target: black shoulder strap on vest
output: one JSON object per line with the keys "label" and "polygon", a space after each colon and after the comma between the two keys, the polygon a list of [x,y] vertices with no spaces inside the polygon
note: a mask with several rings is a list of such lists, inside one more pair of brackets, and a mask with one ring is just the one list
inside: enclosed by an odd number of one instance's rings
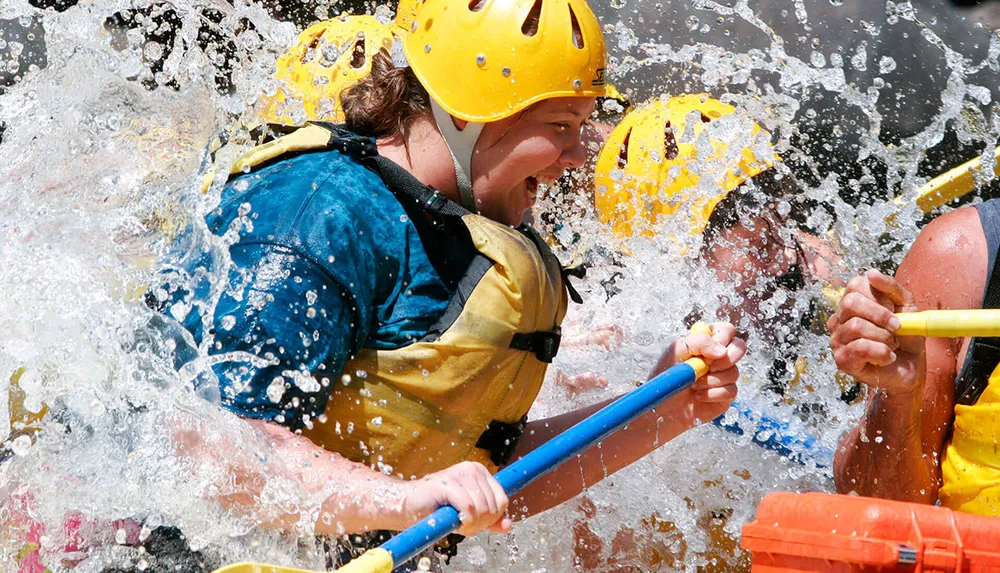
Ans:
{"label": "black shoulder strap on vest", "polygon": [[[1000,338],[977,338],[972,339],[968,351],[971,357],[961,377],[956,383],[956,403],[966,405],[972,405],[976,403],[987,386],[990,376],[1000,360]],[[1000,309],[1000,260],[996,260],[988,282],[983,301],[982,308],[987,309]]]}
{"label": "black shoulder strap on vest", "polygon": [[467,209],[443,196],[437,189],[423,184],[407,171],[392,161],[378,154],[377,147],[372,139],[355,135],[334,124],[322,122],[313,123],[331,131],[331,136],[328,147],[342,152],[353,157],[380,176],[387,186],[401,201],[408,200],[419,205],[421,209],[433,216],[441,215],[445,216],[460,217],[470,213]]}
{"label": "black shoulder strap on vest", "polygon": [[[328,146],[354,157],[381,177],[389,189],[402,201],[406,200],[413,201],[424,211],[435,217],[451,217],[460,218],[471,213],[467,209],[443,196],[437,189],[423,184],[407,171],[392,161],[378,154],[373,140],[355,135],[334,124],[313,122],[330,131],[331,135]],[[458,290],[445,312],[422,340],[435,340],[455,322],[472,290],[493,263],[482,254],[473,261],[469,270],[460,282]],[[540,331],[516,334],[511,343],[511,348],[534,353],[539,360],[549,364],[557,354],[561,338],[561,330],[557,327],[550,331]],[[559,265],[570,299],[579,304],[584,301],[568,280],[568,276],[582,277],[586,270],[580,267],[569,269],[563,267],[539,234],[528,225],[522,225],[517,229],[532,241],[546,263]]]}

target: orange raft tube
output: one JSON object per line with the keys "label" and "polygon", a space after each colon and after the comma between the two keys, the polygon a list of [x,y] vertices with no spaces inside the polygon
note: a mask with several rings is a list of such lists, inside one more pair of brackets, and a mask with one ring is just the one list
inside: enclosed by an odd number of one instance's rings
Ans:
{"label": "orange raft tube", "polygon": [[752,553],[753,573],[822,572],[881,572],[904,571],[914,573],[935,571],[961,573],[1000,573],[1000,518],[954,512],[946,508],[861,497],[814,493],[799,494],[779,492],[768,495],[760,504],[755,521],[744,526],[742,532],[742,547]]}

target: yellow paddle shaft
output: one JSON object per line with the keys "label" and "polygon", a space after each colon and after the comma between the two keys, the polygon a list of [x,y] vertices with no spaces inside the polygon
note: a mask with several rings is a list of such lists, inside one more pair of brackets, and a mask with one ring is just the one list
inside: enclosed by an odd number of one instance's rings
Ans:
{"label": "yellow paddle shaft", "polygon": [[938,310],[895,314],[902,324],[895,335],[906,336],[922,336],[946,338],[981,337],[995,337],[1000,336],[1000,310],[990,309],[973,309],[969,310]]}
{"label": "yellow paddle shaft", "polygon": [[[336,573],[391,573],[394,566],[392,557],[385,549],[375,548],[366,552],[346,565],[336,570]],[[213,573],[321,573],[293,568],[257,563],[240,563],[223,567],[214,571]]]}
{"label": "yellow paddle shaft", "polygon": [[259,563],[246,562],[242,563],[232,564],[215,570],[213,573],[319,573],[300,569]]}
{"label": "yellow paddle shaft", "polygon": [[394,566],[394,562],[391,554],[384,549],[379,548],[375,548],[367,551],[362,555],[341,568],[337,569],[335,573],[392,573]]}
{"label": "yellow paddle shaft", "polygon": [[[975,189],[975,183],[974,172],[982,169],[981,159],[978,157],[935,177],[918,190],[917,205],[926,213],[945,203],[970,192]],[[1000,146],[994,150],[994,156],[998,159],[997,175],[1000,175]]]}
{"label": "yellow paddle shaft", "polygon": [[[685,361],[696,373],[696,379],[700,378],[709,372],[709,364],[701,358],[694,357]],[[689,331],[694,334],[704,334],[710,336],[712,334],[710,326],[708,324],[701,322],[696,322]]]}

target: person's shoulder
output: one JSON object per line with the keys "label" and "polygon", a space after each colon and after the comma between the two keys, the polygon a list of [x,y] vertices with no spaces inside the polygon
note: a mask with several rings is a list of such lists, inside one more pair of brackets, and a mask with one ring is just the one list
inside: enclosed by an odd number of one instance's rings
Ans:
{"label": "person's shoulder", "polygon": [[317,158],[320,163],[312,178],[311,187],[315,192],[311,199],[319,205],[334,205],[350,209],[363,208],[372,203],[385,206],[398,204],[398,200],[379,175],[353,158],[336,151],[321,153],[323,157]]}
{"label": "person's shoulder", "polygon": [[980,266],[986,266],[987,244],[978,209],[974,206],[959,208],[934,219],[921,230],[911,250],[915,255],[925,259],[944,259],[959,258],[963,264],[974,264],[977,260]]}
{"label": "person's shoulder", "polygon": [[239,177],[227,184],[227,190],[238,194],[242,192],[250,196],[263,195],[274,195],[282,205],[294,204],[295,200],[313,198],[319,193],[325,201],[349,202],[357,199],[367,191],[387,191],[386,186],[379,176],[347,154],[334,149],[303,153],[280,159],[253,173]]}
{"label": "person's shoulder", "polygon": [[253,227],[269,236],[280,237],[290,230],[302,226],[322,226],[352,224],[360,217],[378,218],[378,214],[401,209],[394,195],[378,175],[348,155],[336,150],[326,150],[300,154],[281,159],[227,183],[218,208],[208,219],[215,232],[220,232],[232,221],[241,216],[249,216],[253,221]]}
{"label": "person's shoulder", "polygon": [[976,308],[980,306],[987,278],[989,259],[988,246],[978,211],[973,205],[955,210],[935,218],[922,229],[900,267],[897,278],[913,292],[922,308]]}

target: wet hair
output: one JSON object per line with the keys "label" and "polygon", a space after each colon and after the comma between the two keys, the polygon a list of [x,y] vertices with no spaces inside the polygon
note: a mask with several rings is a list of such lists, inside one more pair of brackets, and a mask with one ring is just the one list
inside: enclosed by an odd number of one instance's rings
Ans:
{"label": "wet hair", "polygon": [[[714,244],[721,233],[733,227],[749,215],[759,214],[766,208],[768,203],[784,199],[789,201],[793,206],[802,204],[803,190],[798,181],[789,173],[780,173],[778,169],[770,168],[756,175],[749,181],[742,184],[726,196],[713,210],[703,234],[705,248],[709,248]],[[797,220],[799,213],[792,213],[790,220]]]}
{"label": "wet hair", "polygon": [[431,114],[430,97],[410,67],[396,67],[388,53],[383,49],[372,57],[371,73],[341,93],[341,100],[346,118],[345,123],[348,129],[360,135],[379,138],[388,137],[405,137],[408,127],[417,119]]}

